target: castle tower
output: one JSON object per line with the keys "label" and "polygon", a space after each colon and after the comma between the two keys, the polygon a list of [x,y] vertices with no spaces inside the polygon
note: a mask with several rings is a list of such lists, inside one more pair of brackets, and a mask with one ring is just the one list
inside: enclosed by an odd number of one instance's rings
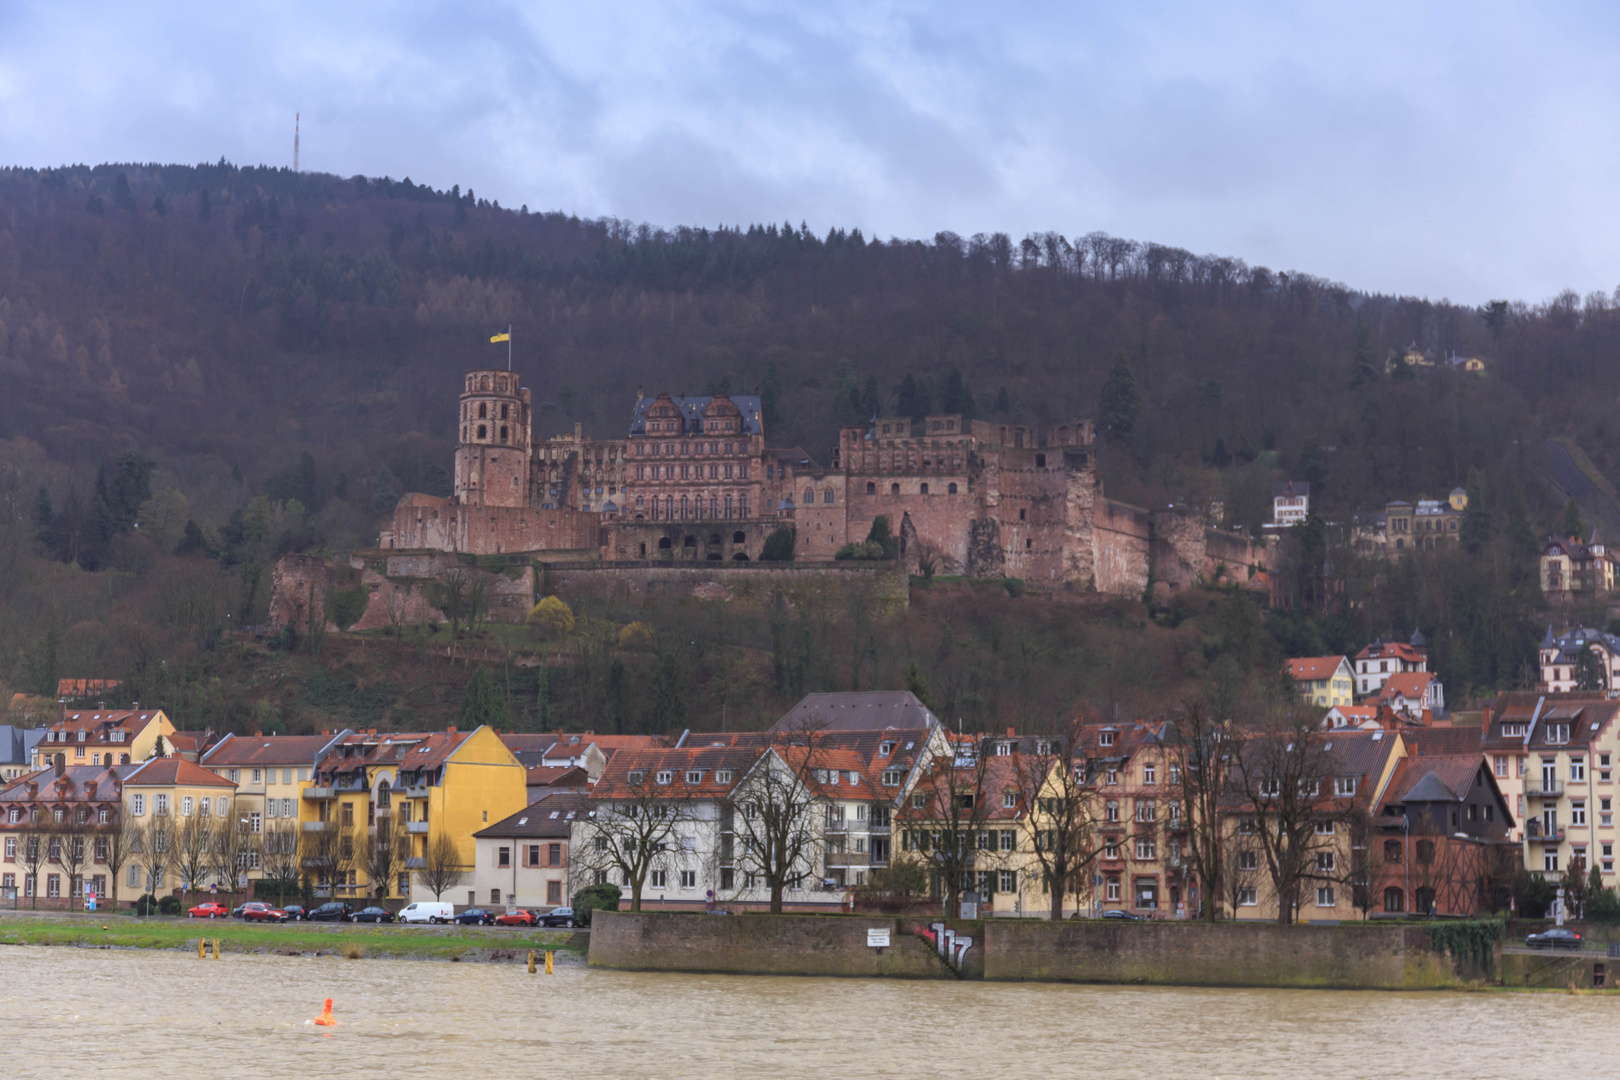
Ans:
{"label": "castle tower", "polygon": [[531,390],[520,387],[518,374],[503,370],[477,370],[467,373],[460,401],[459,438],[455,459],[454,494],[459,504],[476,507],[523,507],[527,503],[531,453]]}

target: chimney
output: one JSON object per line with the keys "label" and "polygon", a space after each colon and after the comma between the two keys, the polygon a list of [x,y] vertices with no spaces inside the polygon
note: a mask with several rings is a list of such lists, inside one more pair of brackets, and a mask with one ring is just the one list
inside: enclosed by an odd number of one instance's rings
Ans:
{"label": "chimney", "polygon": [[1488,733],[1492,720],[1493,715],[1491,706],[1487,705],[1482,708],[1482,729]]}
{"label": "chimney", "polygon": [[1016,737],[1016,733],[1014,727],[1009,727],[1007,730],[1007,737],[1010,739]]}
{"label": "chimney", "polygon": [[57,755],[55,759],[54,770],[55,777],[62,777],[65,772],[65,759],[64,755]]}

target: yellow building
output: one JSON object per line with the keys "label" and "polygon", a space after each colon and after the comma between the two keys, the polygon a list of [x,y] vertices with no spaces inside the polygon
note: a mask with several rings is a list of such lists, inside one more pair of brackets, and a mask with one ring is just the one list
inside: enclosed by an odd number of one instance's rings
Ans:
{"label": "yellow building", "polygon": [[[259,850],[268,852],[275,843],[291,844],[301,816],[302,790],[310,784],[316,765],[333,745],[351,733],[346,730],[335,734],[299,736],[228,735],[208,750],[200,764],[235,785],[237,810]],[[261,879],[269,867],[253,865],[249,877]],[[271,867],[279,864],[272,858]]]}
{"label": "yellow building", "polygon": [[1324,708],[1354,705],[1354,673],[1347,659],[1341,656],[1292,659],[1288,661],[1288,673],[1296,692],[1304,703]]}
{"label": "yellow building", "polygon": [[135,711],[67,710],[34,748],[32,763],[35,769],[58,763],[68,766],[98,766],[139,764],[159,754],[159,738],[164,740],[163,754],[169,753],[168,738],[175,733],[175,727],[161,710]]}
{"label": "yellow building", "polygon": [[[304,869],[317,878],[317,892],[341,899],[435,899],[420,879],[439,836],[449,836],[467,878],[444,897],[455,900],[461,887],[471,904],[475,846],[473,834],[510,816],[527,804],[526,771],[490,727],[481,727],[472,732],[402,733],[351,732],[331,745],[316,766],[312,781],[301,792],[300,820],[305,842]],[[372,882],[374,867],[386,865],[388,881]],[[373,856],[379,844],[391,848],[390,856],[379,859]],[[341,879],[328,884],[322,877]]]}
{"label": "yellow building", "polygon": [[[183,887],[194,890],[210,886],[229,892],[236,888],[235,875],[214,863],[211,831],[240,824],[235,807],[235,785],[209,770],[176,756],[150,759],[122,779],[123,811],[138,829],[162,828],[171,856],[166,872],[174,876],[150,884],[155,894]],[[126,866],[124,887],[134,890],[144,889],[142,859],[135,858]],[[243,844],[243,862],[236,869],[239,873],[248,871],[248,845]]]}

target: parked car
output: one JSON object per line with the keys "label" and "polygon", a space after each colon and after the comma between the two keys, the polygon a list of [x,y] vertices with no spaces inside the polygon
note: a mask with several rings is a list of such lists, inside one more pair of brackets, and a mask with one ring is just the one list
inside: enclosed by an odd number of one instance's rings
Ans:
{"label": "parked car", "polygon": [[499,914],[494,920],[496,925],[505,926],[536,926],[540,917],[535,911],[523,909],[515,909]]}
{"label": "parked car", "polygon": [[480,908],[469,908],[454,917],[454,922],[461,925],[492,925],[495,920],[495,916],[487,910]]}
{"label": "parked car", "polygon": [[385,908],[377,906],[370,906],[359,911],[350,916],[351,922],[391,923],[395,922],[395,915]]}
{"label": "parked car", "polygon": [[1578,949],[1582,948],[1582,937],[1580,933],[1564,927],[1552,927],[1542,932],[1529,934],[1526,939],[1526,946],[1532,948],[1549,948]]}
{"label": "parked car", "polygon": [[1121,909],[1115,909],[1102,912],[1101,918],[1106,919],[1110,919],[1136,921],[1144,921],[1144,916],[1136,913]]}
{"label": "parked car", "polygon": [[311,921],[347,921],[353,913],[352,907],[348,903],[334,901],[323,904],[307,913],[305,917]]}
{"label": "parked car", "polygon": [[283,922],[289,919],[288,912],[263,902],[253,902],[243,906],[241,917],[243,921],[262,922]]}
{"label": "parked car", "polygon": [[308,911],[301,905],[287,905],[283,910],[288,920],[293,921],[300,921],[308,918]]}
{"label": "parked car", "polygon": [[230,909],[221,904],[213,902],[205,902],[189,909],[187,913],[189,918],[227,918],[230,914]]}
{"label": "parked car", "polygon": [[399,912],[398,920],[403,923],[424,923],[441,924],[451,922],[454,918],[454,908],[450,902],[412,902]]}
{"label": "parked car", "polygon": [[563,927],[572,928],[577,925],[572,907],[558,907],[551,910],[540,917],[540,925],[548,927]]}

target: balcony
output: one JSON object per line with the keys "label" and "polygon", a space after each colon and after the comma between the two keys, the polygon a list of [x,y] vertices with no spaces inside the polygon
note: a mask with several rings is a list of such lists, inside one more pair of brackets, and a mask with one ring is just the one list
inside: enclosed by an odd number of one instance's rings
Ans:
{"label": "balcony", "polygon": [[826,852],[824,858],[824,863],[829,868],[845,868],[849,867],[862,868],[868,866],[869,862],[868,854],[864,852]]}
{"label": "balcony", "polygon": [[328,786],[324,787],[311,786],[303,789],[301,794],[303,799],[318,800],[324,800],[334,798],[334,789]]}
{"label": "balcony", "polygon": [[1555,843],[1563,841],[1565,835],[1565,830],[1563,826],[1559,825],[1548,826],[1541,822],[1532,820],[1526,823],[1526,840],[1533,842]]}
{"label": "balcony", "polygon": [[1564,786],[1562,782],[1555,780],[1535,780],[1527,779],[1525,793],[1527,797],[1545,799],[1561,797],[1564,793]]}
{"label": "balcony", "polygon": [[426,864],[425,858],[419,857],[410,857],[405,860],[405,868],[409,870],[418,870],[424,868]]}
{"label": "balcony", "polygon": [[1101,871],[1107,872],[1111,871],[1116,872],[1123,871],[1125,866],[1125,861],[1123,856],[1111,857],[1103,856],[1098,858],[1098,866]]}
{"label": "balcony", "polygon": [[401,794],[406,798],[429,798],[430,786],[424,783],[394,789],[397,794]]}
{"label": "balcony", "polygon": [[330,822],[312,821],[306,821],[301,823],[301,830],[304,832],[316,832],[323,831]]}
{"label": "balcony", "polygon": [[405,826],[406,830],[409,834],[424,835],[429,832],[429,821],[413,821],[407,822]]}

